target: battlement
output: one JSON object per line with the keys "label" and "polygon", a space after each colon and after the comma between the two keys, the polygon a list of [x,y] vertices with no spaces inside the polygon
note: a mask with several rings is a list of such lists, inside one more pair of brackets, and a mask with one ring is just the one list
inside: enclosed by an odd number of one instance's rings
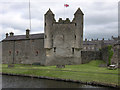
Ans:
{"label": "battlement", "polygon": [[69,18],[66,18],[66,20],[64,20],[61,18],[59,18],[58,22],[55,22],[55,24],[73,24],[75,22],[71,22]]}
{"label": "battlement", "polygon": [[74,12],[74,17],[72,21],[71,22],[69,18],[67,18],[64,20],[61,18],[60,17],[58,21],[55,20],[55,15],[51,10],[51,9],[48,10],[45,15],[45,26],[47,22],[47,26],[48,24],[50,28],[51,25],[51,28],[53,24],[75,24],[75,25],[79,23],[78,27],[79,26],[82,25],[83,21],[83,15],[84,15],[80,8],[79,7],[75,13]]}

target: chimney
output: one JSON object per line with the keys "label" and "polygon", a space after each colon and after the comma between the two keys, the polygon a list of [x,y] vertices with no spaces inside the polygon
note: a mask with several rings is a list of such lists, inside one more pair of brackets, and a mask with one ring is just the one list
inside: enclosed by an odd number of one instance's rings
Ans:
{"label": "chimney", "polygon": [[114,38],[112,35],[112,40]]}
{"label": "chimney", "polygon": [[14,36],[14,33],[12,32],[10,32],[10,36]]}
{"label": "chimney", "polygon": [[104,40],[104,39],[105,38],[101,39]]}
{"label": "chimney", "polygon": [[29,38],[29,34],[30,30],[28,28],[26,31],[26,38]]}
{"label": "chimney", "polygon": [[6,33],[6,39],[8,37],[8,33]]}

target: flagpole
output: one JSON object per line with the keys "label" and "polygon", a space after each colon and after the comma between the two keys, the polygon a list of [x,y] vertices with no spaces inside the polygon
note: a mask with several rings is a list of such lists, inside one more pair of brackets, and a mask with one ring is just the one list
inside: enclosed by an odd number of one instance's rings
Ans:
{"label": "flagpole", "polygon": [[29,1],[29,19],[30,29],[31,31],[31,16],[30,5],[30,0]]}
{"label": "flagpole", "polygon": [[65,18],[65,5],[64,7],[64,20]]}

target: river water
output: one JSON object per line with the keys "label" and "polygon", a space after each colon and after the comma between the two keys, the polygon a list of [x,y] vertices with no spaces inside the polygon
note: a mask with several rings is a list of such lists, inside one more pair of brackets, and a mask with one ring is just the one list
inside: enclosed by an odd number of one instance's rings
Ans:
{"label": "river water", "polygon": [[26,77],[11,76],[3,75],[2,75],[2,88],[101,88],[97,86],[84,85],[79,83],[66,82],[60,81],[51,80],[43,79],[32,78]]}

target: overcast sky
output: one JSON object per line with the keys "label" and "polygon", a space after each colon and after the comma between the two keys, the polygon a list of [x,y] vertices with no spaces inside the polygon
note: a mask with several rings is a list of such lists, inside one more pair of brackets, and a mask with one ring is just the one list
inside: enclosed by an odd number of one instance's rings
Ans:
{"label": "overcast sky", "polygon": [[[31,19],[32,23],[31,34],[39,33],[43,33],[44,31],[44,15],[47,11],[50,8],[53,12],[55,15],[55,19],[57,20],[60,18],[64,18],[62,19],[68,18],[72,21],[75,11],[80,7],[84,14],[84,38],[88,38],[89,39],[93,38],[95,39],[99,38],[100,39],[104,38],[107,39],[112,37],[110,36],[117,36],[118,34],[118,0],[30,0],[31,1]],[[28,27],[29,29],[29,5],[28,0],[0,0],[0,39],[1,41],[4,37],[5,39],[5,33],[14,32],[16,36],[17,35],[25,34],[25,31]],[[64,5],[65,4],[69,4],[69,7],[65,8]]]}

